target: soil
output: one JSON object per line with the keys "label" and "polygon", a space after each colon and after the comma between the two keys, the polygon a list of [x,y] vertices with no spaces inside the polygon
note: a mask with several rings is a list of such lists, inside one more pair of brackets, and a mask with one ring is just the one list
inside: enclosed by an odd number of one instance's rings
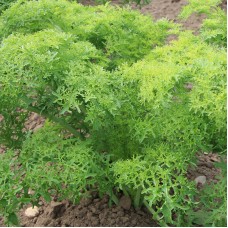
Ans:
{"label": "soil", "polygon": [[189,180],[194,180],[196,177],[201,176],[206,176],[207,182],[211,183],[209,182],[217,183],[217,177],[220,173],[220,170],[214,166],[215,161],[216,162],[220,162],[221,160],[221,159],[218,154],[214,153],[199,153],[195,156],[197,156],[197,160],[196,167],[189,167],[187,176]]}
{"label": "soil", "polygon": [[[152,215],[148,213],[144,207],[139,210],[135,210],[131,205],[131,203],[128,198],[122,196],[120,206],[113,205],[109,207],[109,196],[104,196],[103,198],[99,198],[97,194],[93,192],[90,199],[82,199],[79,204],[74,205],[67,200],[58,203],[54,197],[50,203],[46,203],[43,199],[40,200],[39,215],[34,218],[27,218],[24,213],[26,209],[32,205],[28,205],[20,210],[19,215],[21,226],[28,227],[68,227],[79,227],[81,226],[86,227],[101,226],[112,227],[116,226],[127,227],[155,227],[159,225],[152,219]],[[211,182],[217,183],[217,176],[220,172],[219,168],[215,168],[214,163],[221,160],[220,159],[219,155],[212,153],[197,153],[197,167],[190,167],[187,175],[188,179],[192,181],[199,176],[206,176],[207,184]],[[187,4],[187,0],[153,0],[150,4],[141,8],[141,12],[152,16],[156,20],[163,17],[178,22],[177,16],[183,6]],[[35,131],[44,125],[45,120],[41,117],[34,113],[32,113],[26,124],[26,129],[28,130]],[[193,15],[190,19],[182,24],[187,28],[197,31],[200,27],[201,22],[204,16]],[[224,1],[221,6],[226,12],[227,6],[227,1]],[[0,153],[5,153],[5,148],[0,145]],[[94,1],[90,0],[83,3],[93,5]],[[3,227],[3,218],[0,217],[0,227]],[[115,0],[113,4],[119,4],[119,1]],[[133,3],[131,8],[137,8]],[[200,189],[203,186],[196,186]],[[0,116],[0,122],[2,119],[1,114]]]}
{"label": "soil", "polygon": [[44,205],[39,208],[40,214],[38,217],[31,219],[24,217],[24,209],[20,211],[21,223],[22,226],[31,227],[35,226],[38,227],[48,226],[57,227],[61,226],[65,227],[69,226],[74,227],[78,227],[82,226],[85,227],[102,226],[107,227],[111,226],[114,227],[118,226],[127,227],[153,227],[158,225],[151,219],[151,216],[146,211],[142,210],[137,211],[131,207],[127,209],[123,209],[122,207],[114,205],[111,207],[108,206],[109,198],[107,195],[102,198],[98,198],[98,194],[94,194],[90,199],[82,199],[78,205],[73,205],[68,201],[58,202],[52,201],[51,203],[47,204],[43,201],[40,202]]}

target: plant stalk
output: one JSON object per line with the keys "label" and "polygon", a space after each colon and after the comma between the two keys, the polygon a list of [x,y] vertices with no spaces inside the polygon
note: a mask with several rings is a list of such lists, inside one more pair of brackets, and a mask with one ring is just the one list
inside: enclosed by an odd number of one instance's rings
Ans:
{"label": "plant stalk", "polygon": [[112,190],[111,193],[108,193],[112,201],[117,205],[119,204],[119,201],[117,197]]}
{"label": "plant stalk", "polygon": [[136,194],[134,198],[134,206],[135,208],[139,208],[140,206],[140,200],[142,188],[140,186],[137,190]]}
{"label": "plant stalk", "polygon": [[160,219],[158,215],[156,213],[153,208],[149,206],[148,202],[147,202],[144,198],[143,203],[149,211],[155,218],[157,221],[160,221]]}

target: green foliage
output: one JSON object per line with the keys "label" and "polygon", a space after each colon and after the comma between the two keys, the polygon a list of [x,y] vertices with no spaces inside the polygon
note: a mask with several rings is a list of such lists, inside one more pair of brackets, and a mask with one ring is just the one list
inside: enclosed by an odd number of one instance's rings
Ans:
{"label": "green foliage", "polygon": [[[109,125],[104,122],[104,127],[92,133],[96,140],[95,144],[100,142],[96,139],[102,137],[99,132],[106,132],[103,148],[111,151],[119,157],[128,158],[135,154],[139,154],[145,145],[151,146],[165,142],[169,144],[173,149],[180,148],[188,156],[194,155],[195,151],[200,149],[209,150],[213,147],[222,151],[226,149],[226,51],[211,47],[204,42],[189,33],[183,33],[178,40],[169,45],[155,49],[144,59],[131,66],[123,66],[114,76],[116,82],[120,84],[117,87],[121,93],[116,92],[115,97],[123,103],[116,113]],[[191,90],[186,88],[190,82],[192,86]],[[118,138],[118,145],[115,143]]]}
{"label": "green foliage", "polygon": [[[11,3],[17,2],[19,0],[0,0],[0,14],[5,10],[11,6]],[[135,4],[141,6],[144,5],[148,4],[152,1],[150,0],[124,0],[120,3],[126,4],[133,3],[137,3]],[[105,0],[94,0],[96,3],[100,4],[104,4],[106,3],[111,1]],[[72,1],[78,2],[83,4],[86,1],[82,0],[77,1],[75,0],[67,0],[70,2],[74,2]]]}
{"label": "green foliage", "polygon": [[0,15],[2,12],[3,11],[10,7],[11,3],[15,2],[17,0],[0,0]]}
{"label": "green foliage", "polygon": [[9,151],[5,154],[0,154],[0,208],[0,214],[4,216],[8,220],[4,221],[9,225],[18,225],[18,221],[15,217],[15,212],[19,209],[19,205],[23,199],[18,197],[18,195],[23,189],[23,185],[20,184],[20,180],[23,173],[20,168],[21,167],[16,166],[14,161],[15,161],[14,153],[11,151]]}
{"label": "green foliage", "polygon": [[83,6],[74,2],[72,3],[63,0],[53,1],[48,0],[32,1],[25,1],[21,0],[16,3],[9,9],[2,14],[0,21],[0,27],[2,31],[2,37],[6,37],[13,33],[21,33],[25,34],[37,32],[46,29],[54,29],[60,32],[68,33],[75,37],[79,37],[79,40],[88,41],[95,45],[97,49],[102,50],[103,54],[109,59],[108,69],[112,69],[124,62],[128,62],[131,63],[141,58],[151,50],[151,48],[159,44],[163,43],[167,35],[167,30],[169,24],[164,25],[164,22],[160,27],[159,23],[151,23],[151,17],[141,16],[138,12],[120,8],[108,6],[108,5],[95,7]]}
{"label": "green foliage", "polygon": [[[25,203],[31,202],[35,205],[41,195],[48,201],[52,195],[58,195],[59,199],[67,198],[76,202],[82,197],[88,196],[88,191],[97,189],[101,194],[108,193],[117,204],[117,200],[112,191],[116,186],[132,197],[135,207],[146,205],[160,225],[184,225],[191,222],[191,208],[194,208],[194,187],[185,177],[188,165],[194,157],[196,151],[209,150],[226,151],[226,51],[223,37],[216,35],[216,42],[201,36],[195,36],[189,31],[182,31],[179,26],[164,20],[153,22],[150,18],[128,9],[116,8],[109,5],[90,7],[63,0],[52,1],[48,0],[30,1],[19,0],[0,15],[0,112],[4,119],[0,123],[0,142],[9,148],[8,153],[1,155],[0,166],[0,213],[5,216],[7,221],[16,224],[15,212]],[[40,114],[51,122],[31,136],[24,128],[25,121],[31,111]],[[167,35],[175,33],[178,39],[165,45]],[[28,195],[28,188],[35,190],[35,195]],[[213,221],[206,224],[217,224],[217,213]],[[184,10],[186,15],[197,8]],[[213,8],[206,6],[203,12]]]}
{"label": "green foliage", "polygon": [[166,145],[162,145],[154,149],[146,148],[143,156],[133,157],[131,160],[119,161],[114,164],[113,169],[114,175],[116,179],[116,183],[120,188],[129,190],[130,195],[136,196],[136,192],[140,190],[141,199],[149,208],[152,212],[153,218],[157,220],[162,226],[172,224],[180,225],[179,222],[184,220],[184,214],[192,207],[192,198],[194,193],[194,189],[193,185],[189,184],[187,178],[185,177],[187,168],[185,164],[186,158],[181,152],[175,151],[171,151]]}
{"label": "green foliage", "polygon": [[[88,127],[80,121],[85,119],[85,109],[89,102],[90,109],[96,108],[97,115],[104,115],[104,108],[110,111],[117,108],[112,104],[115,97],[109,93],[109,87],[104,85],[109,84],[107,77],[108,72],[103,71],[102,67],[109,69],[123,62],[131,63],[149,52],[152,46],[163,42],[168,33],[168,29],[171,27],[167,21],[163,21],[156,23],[151,23],[150,18],[142,16],[138,13],[124,9],[117,9],[107,6],[93,7],[84,7],[78,4],[65,1],[53,1],[43,0],[39,1],[18,2],[5,12],[0,19],[3,27],[2,32],[4,38],[1,43],[0,54],[1,73],[0,80],[3,90],[0,96],[8,108],[2,113],[7,121],[6,115],[19,106],[34,112],[34,103],[37,111],[47,117],[59,115],[70,112],[71,116],[64,117],[73,127],[67,127],[72,133],[77,134],[72,128],[76,128],[79,121],[86,132]],[[16,128],[12,124],[0,123],[12,128]],[[92,122],[96,117],[88,114]],[[9,135],[2,133],[2,140],[6,141],[4,137]],[[22,130],[18,127],[17,132]],[[102,95],[107,93],[108,97]]]}
{"label": "green foliage", "polygon": [[48,192],[43,192],[49,189],[57,193],[61,193],[61,198],[68,198],[74,202],[78,202],[80,198],[88,193],[88,190],[93,190],[98,183],[99,187],[99,191],[101,195],[112,191],[112,186],[109,173],[109,156],[104,154],[94,152],[88,142],[81,142],[78,140],[70,138],[64,139],[64,133],[59,126],[51,126],[48,122],[45,127],[39,130],[32,138],[25,141],[24,143],[18,159],[22,164],[23,167],[26,171],[26,176],[24,180],[30,188],[34,189],[36,193],[48,199]]}
{"label": "green foliage", "polygon": [[[101,196],[105,193],[111,194],[113,186],[113,180],[111,178],[109,167],[110,156],[106,154],[96,153],[92,150],[88,142],[80,142],[79,140],[70,138],[64,139],[64,131],[58,126],[48,123],[31,138],[29,137],[24,143],[20,153],[15,155],[11,150],[1,156],[0,162],[0,182],[1,186],[0,191],[0,213],[9,219],[9,224],[14,222],[10,219],[18,209],[22,207],[24,203],[32,202],[36,206],[41,196],[47,201],[51,201],[51,196],[55,195],[59,195],[59,199],[68,199],[74,202],[78,202],[80,198],[89,196],[88,191],[91,191],[99,186],[99,192]],[[36,190],[33,195],[28,195],[28,189]]]}
{"label": "green foliage", "polygon": [[[157,90],[156,93],[155,101],[162,96],[163,100],[158,100],[158,104],[172,101],[174,97],[178,106],[184,105],[184,109],[189,111],[192,121],[188,121],[190,126],[194,118],[199,123],[202,121],[208,124],[209,123],[210,129],[206,126],[200,124],[202,128],[201,131],[205,131],[203,135],[207,137],[206,132],[208,131],[212,137],[221,134],[221,137],[225,139],[226,135],[225,127],[226,123],[226,51],[222,49],[209,46],[196,37],[188,33],[184,33],[180,36],[178,41],[174,41],[172,46],[166,46],[156,49],[148,58],[149,62],[154,61],[156,65],[160,64],[159,70],[165,72],[171,68],[174,72],[170,72],[168,78],[165,78],[160,72],[159,74],[163,78],[153,79],[149,79],[141,77],[142,83],[142,87],[140,95],[145,101],[150,100],[152,95],[147,91],[143,90],[146,84],[149,91]],[[224,140],[224,144],[220,144],[225,150],[226,146],[226,142]],[[191,90],[186,88],[186,87],[190,83],[192,86]],[[177,117],[180,110],[177,110]],[[189,114],[184,114],[185,118]],[[149,84],[150,81],[154,83]]]}
{"label": "green foliage", "polygon": [[27,134],[25,130],[24,124],[28,116],[28,112],[27,111],[23,111],[16,108],[16,105],[18,105],[18,101],[17,99],[13,100],[4,99],[4,97],[1,97],[1,113],[4,118],[0,123],[0,130],[1,128],[0,135],[0,144],[2,144],[9,148],[20,148]]}
{"label": "green foliage", "polygon": [[206,15],[206,19],[203,22],[201,28],[201,35],[203,39],[207,42],[221,46],[227,46],[227,14],[218,5],[223,1],[221,0],[203,0],[199,1],[195,0],[189,0],[189,4],[183,8],[183,9],[180,15],[179,14],[180,18],[186,19],[191,15],[194,13],[202,14]]}

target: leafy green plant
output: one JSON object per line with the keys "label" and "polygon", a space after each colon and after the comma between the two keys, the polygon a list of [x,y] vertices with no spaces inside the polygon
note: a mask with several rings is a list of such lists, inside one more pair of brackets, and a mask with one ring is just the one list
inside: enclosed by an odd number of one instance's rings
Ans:
{"label": "leafy green plant", "polygon": [[[119,78],[123,77],[122,81],[126,90],[135,92],[124,92],[129,95],[127,108],[120,118],[116,117],[112,124],[117,128],[126,127],[125,134],[121,134],[120,139],[131,139],[124,141],[118,140],[119,145],[114,148],[114,140],[109,134],[104,142],[113,142],[109,150],[116,154],[121,154],[119,146],[122,142],[122,147],[132,159],[122,161],[118,160],[114,165],[113,170],[116,182],[123,191],[128,191],[138,207],[140,204],[139,195],[143,204],[144,203],[152,213],[154,218],[163,226],[173,224],[180,226],[187,224],[189,210],[194,206],[194,190],[184,177],[186,172],[183,168],[187,166],[198,150],[208,150],[215,149],[226,150],[226,120],[226,54],[223,49],[212,47],[190,33],[181,33],[178,40],[167,46],[157,48],[141,61],[139,61],[132,66],[124,66],[117,74]],[[174,172],[182,173],[180,179]],[[126,111],[131,110],[127,118]],[[126,119],[120,122],[124,114]],[[222,140],[217,141],[218,134]],[[216,114],[218,110],[222,110],[220,114]],[[216,102],[212,104],[211,97]],[[146,155],[148,150],[151,156]],[[175,187],[176,194],[172,193]],[[175,165],[168,164],[173,161]],[[128,158],[122,154],[122,158]],[[157,186],[153,183],[157,181]]]}
{"label": "leafy green plant", "polygon": [[[149,18],[141,16],[137,13],[122,9],[116,10],[111,7],[104,6],[95,8],[87,7],[64,1],[50,1],[44,0],[40,1],[19,2],[15,4],[8,10],[4,12],[1,18],[4,36],[9,36],[1,42],[1,84],[4,88],[0,96],[7,106],[3,115],[10,113],[9,108],[13,110],[19,107],[40,113],[62,124],[74,134],[78,135],[75,124],[79,123],[85,116],[84,110],[89,103],[92,109],[92,104],[106,107],[111,110],[114,97],[110,94],[108,99],[103,97],[103,94],[108,94],[109,88],[104,86],[108,81],[107,73],[103,68],[111,68],[125,61],[131,63],[150,51],[152,45],[161,44],[167,35],[169,26],[165,21],[154,23],[149,22]],[[73,111],[72,116],[64,115],[64,113]],[[60,121],[57,114],[63,116]],[[74,123],[71,127],[67,122]],[[95,17],[91,21],[91,15]],[[65,117],[70,120],[64,121]],[[84,129],[89,127],[83,125]],[[34,12],[29,10],[33,8]],[[151,36],[153,31],[155,35]]]}
{"label": "leafy green plant", "polygon": [[[136,150],[137,155],[143,147],[141,146],[159,144],[163,142],[169,143],[174,148],[183,148],[187,156],[192,155],[199,149],[208,150],[212,147],[216,147],[221,146],[220,151],[225,150],[226,146],[226,129],[225,125],[226,113],[226,51],[211,47],[193,35],[187,32],[182,34],[178,40],[169,45],[155,49],[144,59],[131,66],[124,66],[117,72],[115,77],[122,82],[121,91],[124,91],[124,98],[120,97],[119,99],[128,101],[120,108],[121,114],[113,119],[111,126],[103,130],[107,132],[106,145],[110,142],[110,150],[114,151],[118,150],[119,146],[114,146],[114,140],[115,130],[118,129],[119,143],[124,147],[126,152]],[[219,143],[215,143],[219,134],[224,141]],[[189,82],[192,86],[191,90],[185,87]],[[122,142],[121,139],[128,139]],[[117,153],[121,154],[121,149]],[[122,92],[119,96],[123,96]]]}
{"label": "leafy green plant", "polygon": [[[110,156],[104,153],[97,153],[92,150],[92,148],[88,142],[82,142],[73,138],[64,138],[64,133],[61,127],[53,126],[49,123],[46,123],[46,126],[38,131],[31,139],[25,141],[18,160],[22,163],[27,172],[26,176],[24,180],[30,187],[36,191],[36,194],[45,195],[42,191],[46,189],[54,190],[58,193],[61,192],[61,198],[68,198],[74,202],[78,202],[81,197],[96,187],[95,185],[99,183],[99,191],[101,195],[112,191],[112,181],[109,174],[109,166]],[[49,175],[46,175],[46,172],[42,172],[45,168]],[[48,192],[46,192],[46,198],[49,199]],[[33,180],[34,177],[37,180]]]}
{"label": "leafy green plant", "polygon": [[[52,1],[48,0],[30,1],[19,0],[0,15],[0,112],[4,119],[0,123],[0,143],[8,147],[8,153],[1,155],[0,213],[6,217],[6,221],[16,223],[15,212],[27,202],[37,203],[41,195],[48,201],[54,193],[61,199],[67,198],[77,203],[81,197],[87,197],[89,190],[97,189],[101,195],[105,193],[109,194],[113,202],[118,203],[113,190],[120,189],[133,199],[136,208],[144,204],[161,225],[187,225],[190,208],[194,207],[194,198],[195,190],[192,183],[188,182],[185,176],[187,167],[198,150],[216,150],[221,152],[226,150],[226,50],[221,36],[216,37],[217,42],[211,42],[203,36],[195,36],[189,31],[184,31],[180,26],[164,20],[153,22],[150,18],[128,9],[108,6],[110,5],[90,7],[63,0]],[[48,119],[46,126],[33,134],[29,134],[23,126],[30,112],[35,112]],[[166,44],[167,35],[175,33],[178,39]],[[35,191],[34,196],[28,195],[28,187]],[[16,155],[15,159],[9,162]]]}
{"label": "leafy green plant", "polygon": [[151,212],[153,216],[162,226],[166,226],[169,224],[175,224],[180,226],[180,222],[184,222],[184,214],[193,206],[191,200],[195,192],[193,184],[189,184],[187,179],[185,176],[187,167],[185,166],[186,158],[181,152],[175,151],[169,151],[168,145],[161,145],[158,147],[153,149],[149,148],[145,148],[144,155],[135,157],[129,160],[121,161],[116,162],[113,167],[113,170],[117,185],[125,192],[127,191],[134,199],[135,207],[139,207],[142,202]]}
{"label": "leafy green plant", "polygon": [[142,16],[137,12],[115,7],[111,7],[107,5],[94,7],[84,6],[78,4],[74,2],[72,3],[65,1],[51,1],[47,0],[37,1],[25,1],[21,0],[14,4],[13,4],[11,8],[2,14],[0,26],[2,31],[2,37],[6,37],[13,33],[31,34],[46,29],[54,29],[59,32],[63,32],[68,33],[82,41],[89,41],[98,49],[102,51],[103,55],[107,57],[107,61],[106,66],[111,69],[126,61],[131,63],[141,58],[145,55],[148,54],[152,47],[161,44],[163,44],[167,35],[167,31],[170,27],[169,23],[164,21],[156,23],[151,23],[151,18],[149,17]]}
{"label": "leafy green plant", "polygon": [[[60,199],[68,199],[76,203],[80,198],[89,196],[89,191],[97,190],[97,186],[99,183],[99,192],[101,196],[106,193],[112,196],[113,182],[109,169],[110,155],[103,153],[103,154],[94,152],[88,142],[80,142],[79,140],[71,138],[64,139],[64,132],[61,127],[52,124],[47,122],[45,126],[41,129],[30,139],[25,140],[22,149],[15,155],[13,151],[9,151],[5,154],[1,155],[0,184],[1,182],[0,195],[0,212],[8,219],[5,223],[18,225],[18,221],[15,216],[14,212],[21,208],[26,203],[30,202],[37,206],[41,195],[47,202],[51,200],[53,195],[58,195]],[[33,195],[28,195],[28,188],[35,191]]]}

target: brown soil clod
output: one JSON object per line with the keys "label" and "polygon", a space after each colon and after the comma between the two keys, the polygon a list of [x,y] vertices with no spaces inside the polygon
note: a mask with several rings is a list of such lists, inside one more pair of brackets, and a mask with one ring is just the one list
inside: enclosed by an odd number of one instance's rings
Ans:
{"label": "brown soil clod", "polygon": [[131,201],[130,197],[126,196],[122,196],[119,202],[119,205],[126,210],[129,210],[131,207]]}
{"label": "brown soil clod", "polygon": [[55,218],[62,216],[62,215],[65,211],[66,209],[64,204],[60,202],[54,202],[52,201],[50,205],[49,213],[48,213],[51,217],[52,218],[54,219]]}

